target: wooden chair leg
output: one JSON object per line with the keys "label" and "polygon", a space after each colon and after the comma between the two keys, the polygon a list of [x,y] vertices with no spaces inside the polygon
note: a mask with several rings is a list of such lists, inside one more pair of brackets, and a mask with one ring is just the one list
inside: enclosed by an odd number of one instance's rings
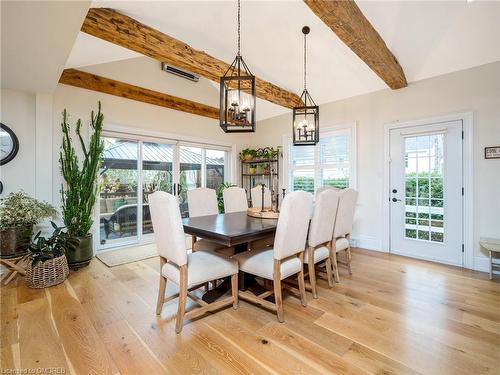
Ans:
{"label": "wooden chair leg", "polygon": [[332,263],[330,258],[327,258],[325,262],[326,270],[327,274],[327,278],[329,286],[329,287],[333,287],[334,282],[333,278]]}
{"label": "wooden chair leg", "polygon": [[166,286],[167,280],[162,274],[162,270],[163,266],[166,262],[165,258],[161,257],[160,258],[160,278],[158,296],[157,302],[156,313],[158,315],[160,315],[164,303]]}
{"label": "wooden chair leg", "polygon": [[231,283],[233,302],[233,308],[236,309],[237,309],[239,305],[238,296],[238,274],[235,274],[231,276]]}
{"label": "wooden chair leg", "polygon": [[277,310],[277,317],[279,322],[284,322],[284,317],[282,297],[281,276],[280,268],[281,264],[280,260],[274,259],[274,275],[273,273],[274,280],[274,292],[275,302]]}
{"label": "wooden chair leg", "polygon": [[317,299],[318,298],[317,294],[316,281],[315,267],[314,260],[314,248],[309,246],[308,251],[308,269],[309,279],[311,286],[313,298]]}
{"label": "wooden chair leg", "polygon": [[335,282],[339,283],[338,263],[337,262],[337,253],[335,247],[334,247],[331,252],[331,260],[334,273],[334,276]]}
{"label": "wooden chair leg", "polygon": [[185,312],[185,307],[187,296],[187,265],[180,266],[180,280],[179,291],[178,310],[176,320],[176,333],[180,333],[182,329],[183,324],[183,320]]}
{"label": "wooden chair leg", "polygon": [[[304,277],[304,270],[302,266],[301,269],[299,273],[298,274],[298,283],[302,306],[307,306],[307,302],[306,295]],[[302,251],[299,255],[299,257],[301,265],[303,265],[303,260],[304,254]],[[315,285],[314,287],[313,291],[315,289]],[[314,265],[313,263],[313,267],[314,269]]]}
{"label": "wooden chair leg", "polygon": [[195,251],[194,246],[197,241],[197,237],[193,235],[191,237],[192,246],[191,249],[193,253]]}
{"label": "wooden chair leg", "polygon": [[346,249],[347,261],[347,266],[349,274],[352,275],[351,263],[352,259],[350,248],[350,246]]}

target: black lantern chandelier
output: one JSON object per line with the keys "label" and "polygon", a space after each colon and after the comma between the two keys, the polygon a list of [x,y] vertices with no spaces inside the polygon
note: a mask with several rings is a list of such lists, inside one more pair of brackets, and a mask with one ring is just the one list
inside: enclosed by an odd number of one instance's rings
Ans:
{"label": "black lantern chandelier", "polygon": [[226,133],[247,132],[255,132],[256,82],[255,76],[250,71],[243,59],[240,53],[240,0],[238,0],[238,23],[238,48],[236,57],[233,62],[224,75],[220,80],[220,126]]}
{"label": "black lantern chandelier", "polygon": [[303,106],[295,107],[293,109],[293,121],[292,125],[293,131],[293,144],[297,146],[302,145],[316,145],[319,141],[319,108],[315,103],[308,91],[306,86],[307,80],[306,81],[307,73],[306,69],[307,61],[306,38],[310,31],[309,26],[305,26],[301,29],[304,35],[304,89],[300,98],[304,104]]}

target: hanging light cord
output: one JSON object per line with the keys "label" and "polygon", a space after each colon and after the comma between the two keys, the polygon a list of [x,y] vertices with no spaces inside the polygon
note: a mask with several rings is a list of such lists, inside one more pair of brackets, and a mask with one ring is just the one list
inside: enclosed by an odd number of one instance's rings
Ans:
{"label": "hanging light cord", "polygon": [[237,30],[238,36],[237,42],[238,46],[238,50],[237,55],[240,56],[240,0],[238,0],[237,5],[238,3],[237,12],[237,24],[238,32]]}
{"label": "hanging light cord", "polygon": [[307,34],[304,34],[304,90],[306,90],[306,73],[307,61],[306,56],[307,58],[306,47],[306,40]]}

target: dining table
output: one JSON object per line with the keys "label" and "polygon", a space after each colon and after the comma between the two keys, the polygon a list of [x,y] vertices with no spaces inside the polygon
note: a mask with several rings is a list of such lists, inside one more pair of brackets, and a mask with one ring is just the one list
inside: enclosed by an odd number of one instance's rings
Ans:
{"label": "dining table", "polygon": [[[183,219],[183,225],[185,233],[211,241],[227,247],[234,247],[236,253],[244,252],[248,250],[248,244],[253,241],[269,237],[275,233],[277,224],[277,219],[258,218],[248,216],[246,211],[221,214],[193,217]],[[244,273],[240,271],[238,284],[240,290],[250,289],[253,293],[258,294],[262,291],[262,287],[255,281],[255,276]],[[202,298],[205,302],[210,303],[216,300],[230,289],[230,284],[229,280],[225,280],[222,284],[204,293]]]}

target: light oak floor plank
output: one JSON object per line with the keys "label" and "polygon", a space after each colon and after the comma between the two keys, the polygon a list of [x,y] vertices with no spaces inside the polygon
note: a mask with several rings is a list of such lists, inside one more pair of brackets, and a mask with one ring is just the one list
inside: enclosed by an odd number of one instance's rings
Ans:
{"label": "light oak floor plank", "polygon": [[[486,274],[398,256],[357,249],[353,249],[353,275],[349,275],[345,267],[339,266],[340,282],[329,288],[326,280],[318,279],[318,299],[314,300],[308,292],[308,306],[304,308],[296,297],[284,290],[283,296],[285,323],[278,323],[275,314],[241,300],[238,311],[230,307],[185,323],[181,335],[175,335],[176,298],[164,304],[160,317],[155,314],[158,285],[158,258],[152,258],[111,268],[94,258],[89,267],[71,273],[66,283],[44,290],[30,290],[22,277],[0,289],[1,369],[25,367],[66,367],[66,373],[83,374],[283,374],[294,373],[317,374],[498,374],[500,367],[500,284],[498,280],[489,281]],[[177,285],[167,282],[167,296],[177,292]],[[189,299],[185,310],[191,309],[197,305]]]}

